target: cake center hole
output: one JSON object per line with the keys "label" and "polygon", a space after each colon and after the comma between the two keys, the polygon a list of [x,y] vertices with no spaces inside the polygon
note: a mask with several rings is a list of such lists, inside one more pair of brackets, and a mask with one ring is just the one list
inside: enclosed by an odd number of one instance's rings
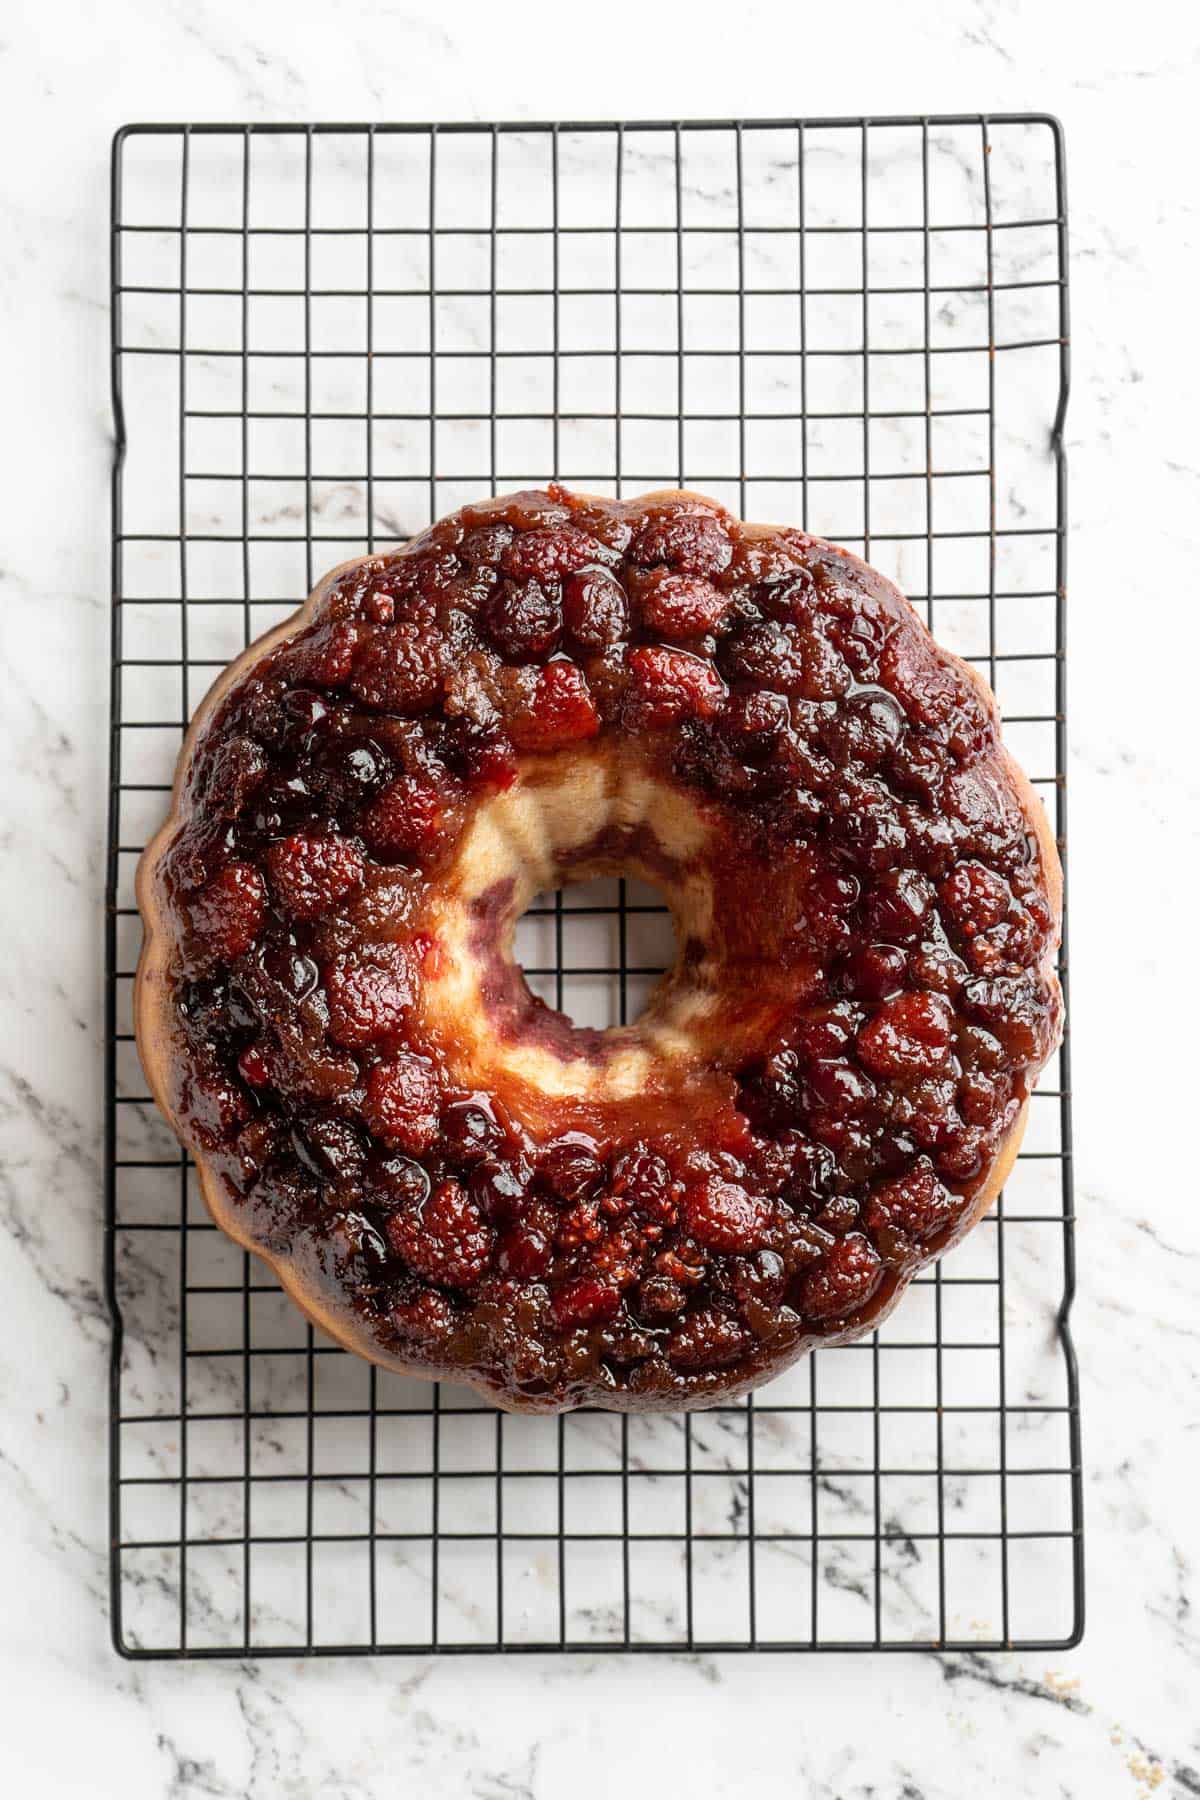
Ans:
{"label": "cake center hole", "polygon": [[673,916],[660,890],[639,878],[600,877],[539,894],[517,922],[513,953],[532,994],[581,1029],[603,1030],[637,1022],[658,979],[676,961],[678,943]]}

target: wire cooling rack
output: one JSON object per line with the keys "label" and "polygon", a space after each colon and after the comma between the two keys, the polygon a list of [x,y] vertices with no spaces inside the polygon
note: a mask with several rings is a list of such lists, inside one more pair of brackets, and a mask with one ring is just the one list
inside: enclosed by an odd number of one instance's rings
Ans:
{"label": "wire cooling rack", "polygon": [[[689,1416],[504,1417],[464,1391],[394,1378],[338,1351],[304,1323],[264,1269],[213,1230],[180,1150],[147,1098],[131,1035],[131,987],[139,936],[131,883],[138,852],[162,816],[183,725],[225,661],[293,608],[329,564],[398,540],[480,492],[546,482],[627,493],[675,483],[703,488],[746,517],[801,523],[863,552],[911,594],[940,640],[983,668],[1002,701],[1009,740],[1064,830],[1064,414],[1068,371],[1063,146],[1049,117],[961,117],[676,124],[440,126],[131,126],[117,135],[113,160],[114,612],[108,937],[108,1273],[114,1325],[111,1389],[112,1611],[117,1649],[145,1657],[533,1649],[1059,1647],[1078,1641],[1083,1609],[1079,1413],[1068,1317],[1073,1290],[1068,1049],[1045,1072],[1019,1162],[1000,1205],[868,1342],[820,1353],[744,1402]],[[583,1023],[624,1021],[671,952],[659,896],[611,882],[542,899],[521,922],[519,947],[532,985]]]}

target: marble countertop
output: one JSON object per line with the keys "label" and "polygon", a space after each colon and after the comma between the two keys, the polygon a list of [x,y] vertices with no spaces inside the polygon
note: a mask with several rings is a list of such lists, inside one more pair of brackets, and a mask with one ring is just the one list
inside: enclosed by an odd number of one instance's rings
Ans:
{"label": "marble countertop", "polygon": [[[1199,861],[1192,664],[1200,649],[1194,285],[1198,240],[1192,147],[1200,26],[1156,0],[1141,9],[1136,41],[1122,19],[1093,13],[1085,28],[1034,3],[857,7],[817,22],[750,0],[733,31],[683,30],[675,10],[613,4],[600,34],[537,2],[521,10],[349,0],[328,17],[265,1],[16,3],[0,36],[0,95],[8,153],[0,162],[0,343],[8,428],[0,442],[0,637],[7,688],[0,718],[4,776],[0,1066],[0,1277],[12,1325],[0,1350],[0,1777],[22,1796],[383,1796],[398,1792],[518,1800],[689,1786],[700,1794],[956,1800],[962,1795],[1200,1796],[1200,1635],[1196,1617],[1200,1234],[1192,1163],[1180,1124],[1194,1109],[1196,958],[1185,953]],[[1047,1656],[597,1657],[172,1664],[121,1663],[108,1643],[106,1445],[108,1326],[102,1282],[102,921],[109,632],[108,139],[127,120],[791,116],[977,110],[1051,110],[1065,122],[1071,191],[1074,385],[1066,432],[1071,464],[1071,818],[1076,1167],[1081,1273],[1075,1323],[1083,1386],[1089,1623],[1081,1648]],[[1118,519],[1157,539],[1149,553],[1112,529]],[[1126,640],[1122,626],[1147,620],[1156,635]]]}

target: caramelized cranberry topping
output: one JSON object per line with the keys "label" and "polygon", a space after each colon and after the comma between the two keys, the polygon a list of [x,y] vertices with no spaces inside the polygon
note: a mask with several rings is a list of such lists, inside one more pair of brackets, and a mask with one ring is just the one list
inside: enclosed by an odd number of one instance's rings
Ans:
{"label": "caramelized cranberry topping", "polygon": [[[795,532],[759,533],[693,496],[604,504],[552,489],[465,508],[396,554],[368,559],[339,576],[292,639],[262,657],[224,698],[192,754],[186,811],[161,867],[173,932],[182,1124],[238,1194],[264,1244],[320,1239],[327,1276],[383,1354],[487,1382],[516,1405],[678,1404],[762,1379],[816,1338],[865,1330],[906,1280],[965,1222],[1058,1034],[1052,878],[1006,769],[987,700],[888,584],[843,551]],[[535,1117],[514,1089],[467,1083],[424,1005],[448,965],[436,905],[472,818],[565,753],[635,768],[706,825],[691,864],[647,835],[637,854],[713,895],[713,928],[688,941],[673,979],[684,998],[715,986],[718,1021],[677,1094],[663,1076],[615,1106],[546,1101]],[[522,1002],[504,973],[480,978],[491,1024],[588,1064],[610,1055],[603,1041]],[[501,914],[480,906],[480,956]]]}

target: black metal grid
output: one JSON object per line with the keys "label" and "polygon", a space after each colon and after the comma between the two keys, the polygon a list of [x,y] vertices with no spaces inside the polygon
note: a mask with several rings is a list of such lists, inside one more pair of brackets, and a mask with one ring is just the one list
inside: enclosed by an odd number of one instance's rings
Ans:
{"label": "black metal grid", "polygon": [[[912,1292],[874,1340],[822,1354],[745,1402],[689,1417],[508,1419],[459,1391],[398,1380],[343,1354],[304,1326],[263,1269],[213,1230],[186,1162],[145,1095],[129,1028],[138,932],[130,882],[138,851],[162,814],[180,734],[209,680],[244,643],[291,610],[328,563],[396,540],[479,492],[559,478],[617,493],[676,483],[706,488],[747,516],[795,520],[854,546],[899,578],[941,638],[985,669],[1003,704],[1009,735],[1065,830],[1065,472],[1061,433],[1068,381],[1065,185],[1061,129],[1044,115],[937,118],[496,126],[132,126],[116,136],[112,184],[113,662],[107,949],[107,1276],[114,1326],[111,1384],[112,1607],[116,1648],[137,1657],[546,1649],[1061,1647],[1079,1640],[1083,1605],[1078,1393],[1068,1319],[1074,1287],[1067,1045],[1036,1096],[1026,1147],[996,1213]],[[612,882],[535,905],[521,927],[530,982],[581,1019],[626,1019],[663,956],[658,898]]]}

